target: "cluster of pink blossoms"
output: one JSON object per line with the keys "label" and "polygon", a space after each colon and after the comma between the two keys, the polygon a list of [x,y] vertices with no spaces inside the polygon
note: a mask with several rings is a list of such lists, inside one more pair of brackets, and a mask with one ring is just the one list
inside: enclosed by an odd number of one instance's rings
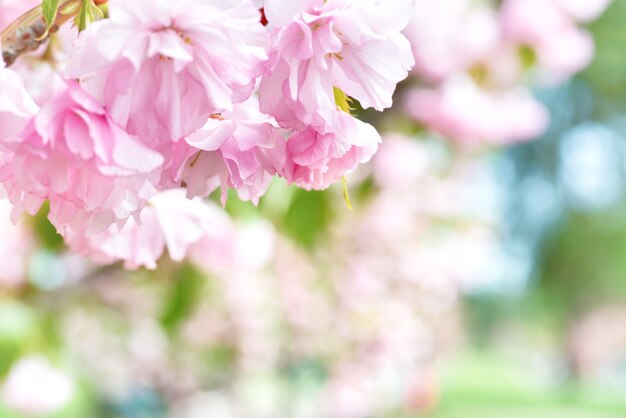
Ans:
{"label": "cluster of pink blossoms", "polygon": [[503,0],[497,8],[490,2],[477,2],[470,0],[417,0],[413,18],[404,32],[411,42],[416,63],[412,73],[421,82],[407,93],[405,102],[407,113],[430,130],[465,143],[505,144],[534,138],[542,134],[548,126],[548,112],[529,92],[529,87],[551,85],[565,81],[590,64],[594,51],[592,36],[580,26],[599,17],[612,0]]}
{"label": "cluster of pink blossoms", "polygon": [[[229,189],[235,189],[241,198],[257,203],[275,176],[306,189],[325,189],[374,155],[381,138],[373,127],[349,115],[350,97],[365,107],[380,110],[390,107],[395,86],[406,77],[414,62],[410,44],[401,32],[408,23],[415,3],[411,0],[378,1],[374,0],[132,0],[109,0],[107,18],[93,23],[70,45],[62,78],[43,100],[31,98],[16,71],[0,68],[0,183],[12,205],[14,219],[24,212],[35,215],[46,200],[50,205],[49,219],[75,250],[102,260],[126,259],[128,266],[151,266],[166,245],[175,258],[181,258],[189,244],[202,239],[194,233],[173,237],[158,221],[161,196],[174,188],[177,199],[202,198],[221,188],[224,203]],[[193,216],[199,231],[206,230],[202,216]],[[126,240],[129,251],[120,251],[120,240]],[[143,238],[148,248],[134,248]]]}

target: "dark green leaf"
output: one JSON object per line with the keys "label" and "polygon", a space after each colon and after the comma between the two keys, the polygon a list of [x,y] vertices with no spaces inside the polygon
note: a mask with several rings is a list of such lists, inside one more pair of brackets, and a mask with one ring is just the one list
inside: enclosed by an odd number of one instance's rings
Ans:
{"label": "dark green leaf", "polygon": [[335,204],[338,203],[345,207],[342,202],[333,201],[329,192],[309,191],[297,189],[292,204],[289,209],[283,223],[284,231],[300,244],[307,248],[312,248],[324,235],[332,219],[332,212],[336,209]]}
{"label": "dark green leaf", "polygon": [[162,325],[169,331],[174,331],[179,324],[193,312],[196,306],[203,287],[207,282],[206,278],[201,271],[189,264],[183,264],[179,269],[174,280],[171,281],[171,287],[168,298],[165,304],[161,320]]}

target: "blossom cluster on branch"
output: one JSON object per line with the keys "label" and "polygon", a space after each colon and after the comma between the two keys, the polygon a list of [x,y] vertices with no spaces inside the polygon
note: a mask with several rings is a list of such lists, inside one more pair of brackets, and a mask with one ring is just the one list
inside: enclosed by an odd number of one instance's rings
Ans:
{"label": "blossom cluster on branch", "polygon": [[[374,155],[381,140],[375,128],[350,115],[352,101],[380,111],[391,106],[396,85],[406,77],[414,62],[409,42],[401,32],[409,22],[414,3],[410,0],[379,1],[329,0],[268,0],[264,2],[247,0],[110,0],[107,5],[107,16],[88,25],[77,35],[70,29],[59,35],[62,53],[50,51],[54,67],[46,81],[21,80],[17,72],[5,67],[0,70],[0,182],[13,206],[14,220],[22,213],[36,214],[46,200],[50,203],[49,219],[70,246],[87,255],[98,256],[107,241],[103,235],[126,235],[131,228],[142,229],[153,199],[172,189],[186,189],[186,199],[205,197],[220,188],[224,204],[229,189],[236,190],[240,198],[257,203],[275,176],[306,189],[325,189]],[[6,40],[18,44],[33,35],[20,25]],[[84,6],[85,1],[59,5],[61,14]],[[129,264],[153,266],[153,260],[133,260]],[[43,16],[49,15],[50,2],[44,1]],[[126,252],[118,258],[134,257]]]}
{"label": "blossom cluster on branch", "polygon": [[[408,77],[399,98],[410,124],[464,143],[498,145],[535,138],[548,127],[548,111],[532,96],[532,87],[562,82],[589,64],[593,53],[593,40],[581,25],[598,17],[611,0],[506,0],[499,2],[467,0],[154,0],[69,0],[60,2],[33,0],[0,0],[0,17],[5,55],[15,62],[0,69],[0,187],[12,203],[14,221],[24,212],[36,214],[44,202],[49,201],[49,219],[73,250],[101,261],[123,260],[128,267],[153,266],[165,249],[178,260],[200,238],[193,234],[168,240],[161,221],[144,226],[163,194],[179,201],[182,209],[219,190],[224,205],[231,189],[242,199],[257,204],[275,177],[307,190],[327,188],[373,157],[382,139],[375,128],[351,114],[354,108],[389,109],[398,83]],[[197,231],[206,231],[207,220],[194,215],[189,220]],[[54,36],[46,45],[41,34],[46,25]],[[17,51],[26,51],[43,43],[36,53],[18,57]],[[112,241],[129,251],[112,250]],[[75,26],[59,23],[69,21],[73,12]]]}
{"label": "blossom cluster on branch", "polygon": [[535,138],[547,129],[549,122],[548,111],[533,97],[532,87],[547,87],[563,83],[590,64],[594,53],[594,43],[590,34],[581,26],[599,17],[612,0],[503,0],[497,8],[491,1],[459,0],[417,0],[413,18],[404,32],[411,42],[416,63],[412,71],[413,78],[418,80],[405,95],[404,105],[409,116],[430,130],[465,144],[482,144],[503,145]]}

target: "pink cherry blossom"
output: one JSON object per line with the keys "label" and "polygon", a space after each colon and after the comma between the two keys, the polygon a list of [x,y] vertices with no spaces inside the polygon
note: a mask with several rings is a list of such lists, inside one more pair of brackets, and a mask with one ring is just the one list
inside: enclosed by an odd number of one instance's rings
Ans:
{"label": "pink cherry blossom", "polygon": [[15,224],[10,221],[10,215],[12,208],[11,204],[5,199],[0,199],[0,234],[3,238],[0,241],[0,289],[18,287],[26,283],[26,272],[29,256],[34,252],[35,246],[34,235],[25,222]]}
{"label": "pink cherry blossom", "polygon": [[171,258],[176,261],[182,261],[192,247],[197,246],[208,256],[212,251],[224,257],[228,247],[223,244],[228,242],[232,233],[230,220],[224,211],[216,206],[198,199],[187,199],[185,189],[170,189],[153,196],[149,201],[149,205],[142,210],[138,223],[133,217],[120,229],[114,224],[104,232],[87,237],[79,234],[66,237],[68,243],[73,250],[86,255],[98,262],[105,264],[123,260],[126,268],[135,269],[143,266],[154,270],[166,247]]}
{"label": "pink cherry blossom", "polygon": [[374,178],[379,185],[386,189],[398,190],[405,192],[414,189],[418,181],[432,171],[434,171],[434,162],[427,146],[426,146],[417,139],[398,134],[388,134],[384,136],[383,141],[373,161],[372,166]]}
{"label": "pink cherry blossom", "polygon": [[247,0],[220,1],[216,0],[110,0],[109,4],[110,18],[95,23],[81,34],[71,57],[67,74],[81,79],[86,89],[96,97],[110,112],[114,120],[132,134],[137,134],[145,142],[153,143],[162,140],[177,140],[192,133],[204,125],[209,115],[232,109],[233,104],[245,100],[251,93],[256,79],[263,71],[267,55],[266,50],[267,34],[260,22],[260,12]]}
{"label": "pink cherry blossom", "polygon": [[408,23],[412,10],[412,1],[400,0],[386,4],[372,0],[267,0],[265,10],[271,32],[273,46],[270,56],[270,69],[262,79],[260,90],[261,110],[275,117],[281,126],[302,129],[312,127],[323,134],[330,133],[341,124],[336,109],[334,88],[339,88],[348,95],[358,100],[364,108],[372,107],[379,110],[390,107],[396,84],[405,78],[414,62],[408,41],[400,32]]}
{"label": "pink cherry blossom", "polygon": [[588,22],[597,19],[603,13],[613,0],[588,0],[584,1],[576,0],[555,0],[563,10],[579,22]]}
{"label": "pink cherry blossom", "polygon": [[576,6],[571,1],[561,0],[507,0],[502,4],[501,15],[501,21],[505,36],[509,41],[529,46],[535,49],[541,67],[548,72],[548,76],[559,81],[568,77],[577,72],[589,64],[592,58],[594,50],[593,41],[588,33],[578,27],[574,16],[578,15],[585,20],[598,16],[607,4],[598,0],[578,3],[589,3],[588,8]]}
{"label": "pink cherry blossom", "polygon": [[185,141],[196,150],[195,155],[184,168],[182,178],[192,196],[206,196],[218,187],[222,188],[222,202],[225,203],[228,188],[235,189],[241,199],[258,203],[259,197],[265,193],[274,175],[283,169],[285,157],[285,141],[269,117],[259,112],[257,100],[253,98],[236,106],[232,112],[225,112],[218,118],[210,119],[202,129]]}
{"label": "pink cherry blossom", "polygon": [[23,129],[29,119],[38,112],[38,107],[26,90],[18,74],[11,70],[4,67],[4,62],[0,59],[0,140],[16,135]]}
{"label": "pink cherry blossom", "polygon": [[66,88],[66,82],[60,75],[55,67],[49,62],[42,61],[36,58],[25,60],[19,60],[11,66],[11,69],[17,73],[26,90],[35,102],[41,106],[57,94]]}
{"label": "pink cherry blossom", "polygon": [[63,78],[61,70],[66,67],[70,51],[78,33],[76,28],[69,25],[63,25],[53,35],[52,45],[45,44],[37,51],[16,61],[12,64],[11,69],[18,73],[26,89],[38,105],[41,105],[66,88],[66,83]]}
{"label": "pink cherry blossom", "polygon": [[153,185],[158,181],[159,170],[163,160],[159,154],[147,148],[112,122],[103,108],[98,104],[75,83],[70,83],[65,90],[43,106],[38,114],[31,119],[19,137],[3,139],[2,144],[7,160],[0,171],[0,177],[9,198],[15,207],[14,216],[18,216],[23,210],[35,214],[45,199],[50,201],[50,219],[61,234],[80,231],[88,234],[105,229],[112,223],[124,223],[129,216],[140,210],[146,199],[155,192]]}
{"label": "pink cherry blossom", "polygon": [[594,54],[595,48],[594,41],[589,33],[578,28],[572,28],[553,38],[538,47],[537,52],[539,63],[547,72],[544,76],[545,82],[561,82],[576,73],[590,64]]}
{"label": "pink cherry blossom", "polygon": [[478,7],[467,0],[440,0],[435,2],[431,0],[418,0],[413,12],[412,18],[409,24],[403,32],[411,42],[412,48],[416,63],[413,72],[431,81],[440,81],[485,59],[497,51],[501,43],[501,35],[500,26],[497,14],[493,9],[486,7]]}
{"label": "pink cherry blossom", "polygon": [[446,136],[466,142],[486,142],[496,144],[532,139],[542,134],[548,126],[548,113],[525,89],[516,89],[499,92],[491,92],[480,88],[471,79],[464,77],[450,78],[440,89],[417,89],[410,92],[406,104],[409,114],[423,123],[429,128]]}
{"label": "pink cherry blossom", "polygon": [[501,9],[501,16],[504,33],[507,38],[516,42],[526,44],[530,46],[536,46],[548,41],[551,35],[557,36],[558,34],[571,29],[574,23],[558,6],[554,0],[505,0]]}
{"label": "pink cherry blossom", "polygon": [[307,190],[314,189],[325,189],[348,173],[356,169],[358,165],[369,161],[376,151],[381,140],[380,136],[374,127],[348,115],[340,111],[336,111],[340,126],[335,132],[324,134],[318,132],[310,128],[302,131],[295,132],[287,141],[287,160],[282,174],[289,182]]}

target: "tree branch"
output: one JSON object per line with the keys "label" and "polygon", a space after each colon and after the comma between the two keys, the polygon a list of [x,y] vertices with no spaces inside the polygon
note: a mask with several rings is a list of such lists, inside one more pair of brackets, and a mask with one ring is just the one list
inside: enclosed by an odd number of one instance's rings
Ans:
{"label": "tree branch", "polygon": [[[41,6],[37,6],[23,15],[2,31],[1,35],[2,45],[2,58],[7,66],[11,65],[22,55],[36,50],[49,39],[51,34],[55,33],[62,24],[69,20],[71,16],[59,14],[50,28],[48,32],[46,32],[47,25],[43,16]],[[65,1],[60,7],[69,2]]]}

